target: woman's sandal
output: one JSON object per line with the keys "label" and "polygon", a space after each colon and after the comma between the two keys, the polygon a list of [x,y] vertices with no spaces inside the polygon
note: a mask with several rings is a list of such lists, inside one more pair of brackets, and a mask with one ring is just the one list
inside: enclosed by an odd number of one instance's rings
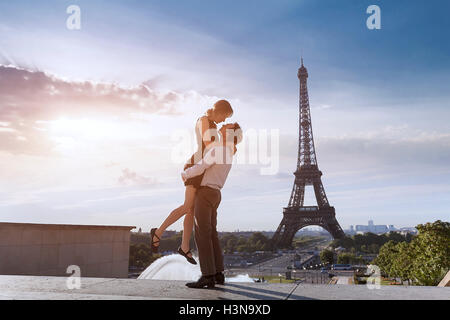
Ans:
{"label": "woman's sandal", "polygon": [[188,256],[189,252],[190,253],[192,254],[190,250],[188,252],[184,252],[181,248],[180,246],[178,249],[178,253],[186,258],[188,262],[195,265],[197,264],[196,260],[191,257]]}
{"label": "woman's sandal", "polygon": [[[160,242],[160,238],[156,235],[156,232],[157,228],[152,228],[150,232],[151,240],[151,249],[152,253],[157,253],[159,248],[159,244],[158,246],[155,246],[155,244]],[[155,237],[159,240],[155,241],[153,240],[154,236]]]}

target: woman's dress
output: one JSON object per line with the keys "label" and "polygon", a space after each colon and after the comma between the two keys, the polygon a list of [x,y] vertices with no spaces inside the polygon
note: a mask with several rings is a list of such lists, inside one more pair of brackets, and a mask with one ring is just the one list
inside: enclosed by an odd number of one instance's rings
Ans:
{"label": "woman's dress", "polygon": [[[210,141],[214,142],[216,138],[217,134],[217,127],[214,121],[208,119],[206,116],[198,118],[197,120],[195,129],[198,149],[191,157],[184,167],[184,170],[192,166],[201,160],[206,152],[205,153],[206,146],[205,141]],[[184,183],[185,186],[192,185],[198,189],[200,186],[204,173],[200,174],[202,175],[197,176],[187,179]],[[206,117],[208,120],[208,128],[205,132],[205,137],[202,137],[202,130],[201,125],[203,117]]]}

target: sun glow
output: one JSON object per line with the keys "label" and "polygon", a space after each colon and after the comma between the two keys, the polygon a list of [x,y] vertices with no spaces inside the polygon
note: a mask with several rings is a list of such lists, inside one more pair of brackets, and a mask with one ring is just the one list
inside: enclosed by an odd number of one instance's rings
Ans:
{"label": "sun glow", "polygon": [[52,135],[60,137],[69,137],[75,139],[101,140],[110,139],[118,139],[123,138],[126,131],[121,124],[113,121],[107,121],[96,119],[74,119],[63,117],[50,122],[50,131]]}

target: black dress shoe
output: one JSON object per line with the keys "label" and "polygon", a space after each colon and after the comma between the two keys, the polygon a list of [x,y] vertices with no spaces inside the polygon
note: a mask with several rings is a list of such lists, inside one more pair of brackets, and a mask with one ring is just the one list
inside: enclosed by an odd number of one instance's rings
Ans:
{"label": "black dress shoe", "polygon": [[223,273],[221,272],[219,272],[215,274],[215,283],[220,285],[224,285],[225,283],[225,277]]}
{"label": "black dress shoe", "polygon": [[184,252],[181,248],[180,246],[178,249],[178,253],[187,259],[188,262],[195,265],[197,264],[196,260],[192,257],[189,257],[188,254],[192,254],[190,250],[188,252]]}
{"label": "black dress shoe", "polygon": [[199,280],[196,282],[186,283],[186,286],[190,288],[205,288],[205,287],[209,289],[215,287],[215,276],[201,276]]}

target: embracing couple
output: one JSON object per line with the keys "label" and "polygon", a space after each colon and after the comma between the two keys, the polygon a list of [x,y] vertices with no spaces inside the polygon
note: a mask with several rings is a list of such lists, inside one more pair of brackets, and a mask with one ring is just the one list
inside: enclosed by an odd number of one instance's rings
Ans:
{"label": "embracing couple", "polygon": [[178,249],[178,253],[185,257],[191,264],[197,264],[190,251],[189,244],[195,220],[195,241],[198,251],[202,276],[198,281],[185,284],[191,288],[213,288],[216,284],[224,284],[225,280],[224,273],[223,254],[220,245],[216,227],[217,223],[217,209],[221,200],[221,190],[225,183],[232,164],[233,157],[237,150],[236,145],[241,142],[243,137],[241,127],[236,123],[225,124],[217,131],[217,125],[233,115],[233,110],[229,102],[225,100],[219,100],[201,117],[197,121],[195,128],[198,148],[185,165],[181,176],[185,186],[185,197],[184,204],[173,210],[160,227],[151,229],[151,244],[152,252],[158,252],[159,244],[162,235],[167,228],[184,215],[184,227],[181,245]]}

